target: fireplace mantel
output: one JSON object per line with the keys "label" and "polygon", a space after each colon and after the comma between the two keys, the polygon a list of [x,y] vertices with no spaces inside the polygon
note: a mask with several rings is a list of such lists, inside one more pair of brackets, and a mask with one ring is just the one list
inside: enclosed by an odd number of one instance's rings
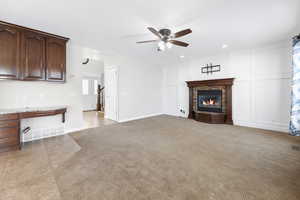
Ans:
{"label": "fireplace mantel", "polygon": [[205,80],[199,81],[201,80],[193,81],[186,81],[187,84],[189,88],[193,87],[204,86],[218,86],[223,85],[221,86],[227,85],[232,86],[233,84],[233,82],[234,78],[229,78],[227,79],[219,79]]}
{"label": "fireplace mantel", "polygon": [[[187,85],[189,88],[189,114],[188,118],[210,123],[221,123],[220,121],[220,117],[222,117],[225,115],[225,122],[223,119],[223,123],[229,124],[233,124],[232,117],[232,87],[234,79],[235,78],[228,78],[226,79],[220,79],[206,80],[186,81]],[[198,87],[223,87],[225,88],[225,91],[226,113],[223,113],[223,116],[219,115],[218,119],[218,114],[216,113],[208,113],[200,112],[198,113],[194,111],[194,89]]]}

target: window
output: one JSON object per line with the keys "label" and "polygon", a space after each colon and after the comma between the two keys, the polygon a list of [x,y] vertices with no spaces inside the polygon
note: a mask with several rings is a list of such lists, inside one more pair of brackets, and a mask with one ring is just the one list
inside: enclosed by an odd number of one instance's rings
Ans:
{"label": "window", "polygon": [[89,80],[85,79],[83,79],[82,82],[82,94],[84,95],[88,95],[89,93]]}
{"label": "window", "polygon": [[94,80],[94,94],[97,95],[98,87],[98,80]]}

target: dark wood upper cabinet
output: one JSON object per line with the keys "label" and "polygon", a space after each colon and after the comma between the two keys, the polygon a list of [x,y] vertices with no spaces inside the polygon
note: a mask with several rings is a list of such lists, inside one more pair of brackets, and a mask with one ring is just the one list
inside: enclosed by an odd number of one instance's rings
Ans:
{"label": "dark wood upper cabinet", "polygon": [[0,78],[3,79],[18,79],[19,77],[19,41],[20,37],[19,36],[20,34],[18,30],[12,27],[0,24]]}
{"label": "dark wood upper cabinet", "polygon": [[60,82],[66,82],[66,43],[69,39],[64,37],[55,35],[40,31],[4,22],[0,21],[0,79],[9,79],[30,81],[37,80],[42,80]]}
{"label": "dark wood upper cabinet", "polygon": [[46,79],[49,81],[65,81],[66,67],[66,45],[65,41],[60,40],[53,38],[48,38],[46,42]]}
{"label": "dark wood upper cabinet", "polygon": [[45,53],[46,39],[42,35],[30,32],[26,32],[22,33],[21,53],[22,79],[25,80],[45,80]]}

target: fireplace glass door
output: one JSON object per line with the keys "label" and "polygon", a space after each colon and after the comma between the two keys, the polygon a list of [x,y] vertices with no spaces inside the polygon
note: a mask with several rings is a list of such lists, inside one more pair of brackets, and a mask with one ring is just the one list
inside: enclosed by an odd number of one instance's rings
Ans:
{"label": "fireplace glass door", "polygon": [[198,111],[214,112],[218,112],[221,113],[222,111],[222,90],[198,90],[197,93],[197,103]]}

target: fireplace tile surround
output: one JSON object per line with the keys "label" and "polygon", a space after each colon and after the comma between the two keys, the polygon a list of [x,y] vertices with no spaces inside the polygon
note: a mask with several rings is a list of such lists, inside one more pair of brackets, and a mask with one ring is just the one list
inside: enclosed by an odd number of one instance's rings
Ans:
{"label": "fireplace tile surround", "polygon": [[197,107],[197,100],[198,102],[197,96],[198,96],[197,92],[200,90],[221,90],[222,92],[222,112],[225,113],[226,111],[226,88],[223,86],[211,86],[213,87],[205,86],[200,87],[202,86],[193,88],[193,111],[196,112],[201,112],[203,111],[199,111]]}
{"label": "fireplace tile surround", "polygon": [[[232,117],[232,87],[234,79],[230,78],[228,79],[218,79],[198,81],[186,81],[187,85],[189,88],[189,118],[194,119],[198,121],[209,123],[233,124]],[[222,90],[222,112],[199,111],[198,106],[198,90]]]}

